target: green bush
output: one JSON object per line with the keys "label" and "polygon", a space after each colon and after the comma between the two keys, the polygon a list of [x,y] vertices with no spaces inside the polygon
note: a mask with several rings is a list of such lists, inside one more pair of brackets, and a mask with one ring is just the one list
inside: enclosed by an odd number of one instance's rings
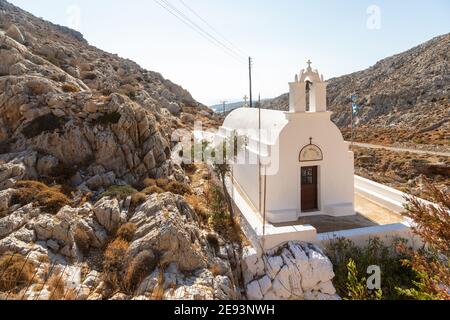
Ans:
{"label": "green bush", "polygon": [[113,185],[108,188],[101,196],[102,197],[106,197],[115,198],[121,200],[133,195],[134,194],[138,192],[138,191],[129,185]]}
{"label": "green bush", "polygon": [[[335,275],[333,282],[338,294],[342,297],[350,299],[360,299],[364,297],[367,299],[408,299],[405,295],[400,292],[399,288],[410,288],[417,279],[417,274],[408,266],[404,264],[405,255],[396,250],[398,244],[404,243],[404,240],[397,240],[397,244],[390,246],[386,246],[377,238],[373,238],[368,241],[366,246],[362,248],[357,247],[353,242],[347,239],[337,239],[329,243],[325,248],[325,252],[333,264]],[[367,268],[372,265],[380,266],[381,272],[381,285],[382,297],[376,292],[368,290],[364,284],[364,292],[361,291],[361,280],[359,276],[367,275]]]}
{"label": "green bush", "polygon": [[38,136],[43,133],[50,132],[61,129],[67,120],[63,118],[59,118],[50,113],[49,114],[43,115],[33,120],[27,125],[26,125],[22,131],[25,137],[29,139]]}
{"label": "green bush", "polygon": [[117,112],[110,112],[112,113],[108,113],[101,116],[96,120],[96,123],[104,125],[111,124],[116,124],[120,121],[121,117],[121,114]]}
{"label": "green bush", "polygon": [[208,204],[210,211],[209,223],[213,226],[214,229],[219,230],[225,226],[229,221],[229,217],[227,203],[221,187],[215,184],[211,183],[207,191],[207,196]]}

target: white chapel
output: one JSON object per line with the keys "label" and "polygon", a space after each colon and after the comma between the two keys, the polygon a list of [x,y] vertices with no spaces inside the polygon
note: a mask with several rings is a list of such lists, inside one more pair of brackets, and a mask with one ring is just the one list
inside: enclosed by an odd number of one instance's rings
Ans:
{"label": "white chapel", "polygon": [[222,139],[233,136],[245,136],[245,146],[238,149],[236,160],[232,165],[232,178],[234,186],[256,211],[262,213],[264,209],[267,221],[271,223],[281,223],[294,222],[304,216],[320,215],[339,216],[354,215],[354,157],[337,126],[331,120],[331,112],[327,110],[326,88],[327,84],[317,70],[313,70],[309,61],[307,69],[301,71],[290,84],[289,112],[252,108],[239,108],[230,113],[216,135],[216,139]]}

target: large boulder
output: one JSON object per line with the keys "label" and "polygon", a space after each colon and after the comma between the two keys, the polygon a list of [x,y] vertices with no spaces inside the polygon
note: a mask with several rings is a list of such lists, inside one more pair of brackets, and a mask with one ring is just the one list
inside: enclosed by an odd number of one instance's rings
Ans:
{"label": "large boulder", "polygon": [[176,262],[182,271],[190,271],[206,267],[208,261],[212,262],[212,253],[207,251],[207,255],[199,249],[205,245],[199,235],[198,225],[196,221],[196,215],[181,196],[177,196],[169,193],[159,195],[157,194],[152,195],[147,201],[137,208],[133,216],[131,217],[130,222],[135,224],[137,228],[135,239],[130,245],[128,255],[132,257],[136,256],[140,251],[150,249],[155,252],[159,252],[161,256],[161,261],[165,263]]}
{"label": "large boulder", "polygon": [[5,34],[16,41],[22,44],[26,43],[25,42],[25,38],[22,33],[16,25],[12,24],[8,29]]}
{"label": "large boulder", "polygon": [[118,200],[105,197],[100,200],[94,205],[93,210],[98,221],[108,232],[113,232],[118,229],[121,224],[126,222],[126,216],[122,214],[120,209]]}
{"label": "large boulder", "polygon": [[310,244],[299,242],[290,242],[268,252],[263,253],[259,253],[252,248],[244,248],[243,253],[243,269],[247,292],[247,297],[252,300],[259,300],[288,299],[292,300],[313,299],[329,300],[330,299],[339,299],[332,283],[334,276],[333,267],[330,261],[317,246]]}

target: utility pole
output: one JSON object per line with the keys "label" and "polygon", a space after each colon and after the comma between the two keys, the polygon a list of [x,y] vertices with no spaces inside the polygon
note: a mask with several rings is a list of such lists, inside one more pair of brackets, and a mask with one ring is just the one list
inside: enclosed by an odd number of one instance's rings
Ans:
{"label": "utility pole", "polygon": [[261,102],[260,95],[259,93],[258,102],[258,174],[258,179],[259,179],[258,183],[259,195],[259,212],[261,215],[262,211],[262,179],[261,168],[262,170],[261,161]]}
{"label": "utility pole", "polygon": [[250,100],[250,108],[254,107],[253,106],[252,95],[252,59],[253,58],[249,57],[249,84]]}
{"label": "utility pole", "polygon": [[226,105],[227,101],[222,101],[223,107],[223,114],[225,117],[226,111]]}

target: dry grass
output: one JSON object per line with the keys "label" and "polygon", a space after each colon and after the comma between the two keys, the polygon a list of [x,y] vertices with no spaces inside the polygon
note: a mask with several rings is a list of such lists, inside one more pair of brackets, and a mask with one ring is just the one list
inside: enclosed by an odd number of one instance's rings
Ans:
{"label": "dry grass", "polygon": [[50,187],[41,182],[33,181],[21,181],[16,184],[16,190],[14,195],[12,199],[13,203],[17,204],[26,205],[30,203],[37,205],[42,207],[50,213],[56,214],[63,206],[72,204],[67,196],[61,192],[61,186],[54,186]]}
{"label": "dry grass", "polygon": [[156,186],[157,186],[156,180],[151,178],[147,178],[143,180],[143,183],[145,187]]}
{"label": "dry grass", "polygon": [[172,181],[168,183],[166,187],[166,191],[176,194],[181,195],[186,195],[191,194],[191,190],[189,186],[189,185],[175,181]]}
{"label": "dry grass", "polygon": [[209,268],[209,270],[212,274],[215,277],[221,275],[221,271],[220,266],[216,265],[213,265],[213,266]]}
{"label": "dry grass", "polygon": [[203,198],[196,195],[188,195],[184,197],[188,203],[193,209],[196,213],[203,225],[208,223],[209,215],[207,207],[205,202]]}
{"label": "dry grass", "polygon": [[156,179],[158,180],[148,178],[143,181],[145,187],[142,191],[142,193],[149,194],[157,193],[170,192],[174,194],[182,195],[186,195],[191,194],[191,188],[187,184],[172,180],[164,179]]}
{"label": "dry grass", "polygon": [[138,254],[131,262],[126,269],[124,281],[124,285],[127,291],[131,294],[136,290],[138,285],[145,279],[152,270],[156,267],[157,259],[153,252],[147,250]]}
{"label": "dry grass", "polygon": [[121,225],[117,232],[117,238],[120,239],[130,242],[133,240],[137,227],[135,224],[131,223],[128,223]]}
{"label": "dry grass", "polygon": [[154,193],[159,194],[164,193],[165,191],[159,187],[155,185],[156,186],[150,186],[142,190],[142,194],[143,193],[147,195],[156,194]]}
{"label": "dry grass", "polygon": [[25,259],[26,258],[19,254],[5,253],[0,260],[0,271],[1,275],[0,284],[0,291],[9,291],[15,289],[19,289],[27,286],[29,282],[32,278],[34,274],[35,270],[33,263]]}
{"label": "dry grass", "polygon": [[51,294],[50,295],[49,300],[64,300],[65,292],[66,292],[65,283],[63,277],[63,276],[60,270],[56,270],[51,276],[49,280],[47,282],[48,290],[49,290]]}
{"label": "dry grass", "polygon": [[127,250],[129,246],[129,242],[119,238],[109,244],[106,249],[104,255],[103,265],[104,279],[111,287],[116,288],[122,288],[123,276],[123,272],[126,266],[126,262],[124,258],[126,255]]}
{"label": "dry grass", "polygon": [[74,234],[74,238],[75,242],[82,253],[83,255],[87,255],[89,253],[90,245],[90,239],[86,231],[79,227],[76,227]]}
{"label": "dry grass", "polygon": [[72,92],[70,93],[75,93],[80,91],[80,89],[78,87],[74,85],[69,83],[66,83],[62,85],[62,90],[67,93]]}
{"label": "dry grass", "polygon": [[131,204],[136,207],[145,202],[147,198],[147,194],[143,192],[136,192],[138,193],[133,194],[131,198]]}
{"label": "dry grass", "polygon": [[0,291],[7,292],[13,290],[19,291],[21,289],[27,286],[33,277],[35,273],[35,268],[32,262],[28,260],[23,256],[19,254],[7,253],[0,258],[0,272],[1,276],[0,281]]}
{"label": "dry grass", "polygon": [[162,300],[164,295],[164,267],[161,266],[159,275],[158,276],[158,281],[157,285],[153,291],[151,297],[152,300]]}

